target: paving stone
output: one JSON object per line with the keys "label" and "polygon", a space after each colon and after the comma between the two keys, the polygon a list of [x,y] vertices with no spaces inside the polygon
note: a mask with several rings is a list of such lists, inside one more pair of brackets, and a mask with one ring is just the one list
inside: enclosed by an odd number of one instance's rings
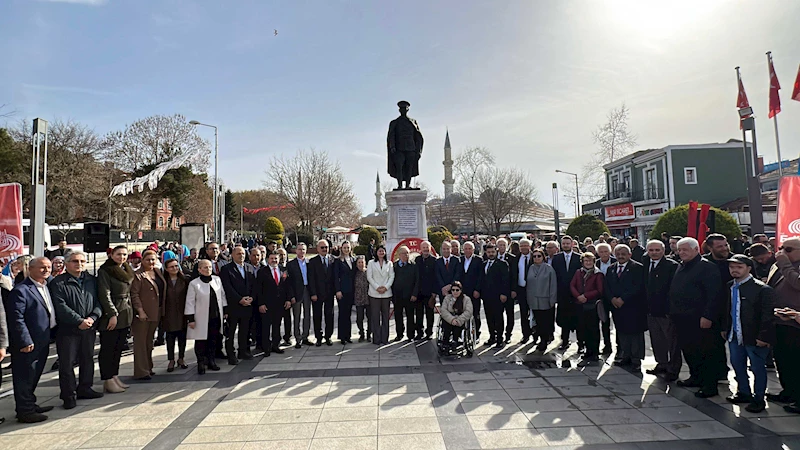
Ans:
{"label": "paving stone", "polygon": [[247,441],[265,441],[295,439],[310,439],[314,437],[317,424],[311,423],[277,424],[267,424],[261,423],[255,427],[250,435],[245,437]]}
{"label": "paving stone", "polygon": [[562,398],[554,399],[517,400],[516,403],[522,412],[529,413],[560,411],[568,411],[578,409],[569,401]]}
{"label": "paving stone", "polygon": [[584,414],[579,411],[557,411],[555,412],[547,412],[525,413],[526,417],[534,427],[538,429],[543,428],[566,427],[585,426],[594,425]]}
{"label": "paving stone", "polygon": [[651,423],[640,423],[636,424],[612,425],[603,425],[599,427],[617,443],[632,442],[642,442],[661,441],[678,440],[678,437],[668,431],[659,424]]}
{"label": "paving stone", "polygon": [[514,400],[542,399],[547,398],[561,398],[561,394],[556,389],[549,387],[545,387],[541,388],[531,388],[509,389],[505,389],[505,392]]}
{"label": "paving stone", "polygon": [[636,409],[619,409],[610,413],[603,410],[587,410],[583,413],[596,425],[612,425],[631,424],[652,423],[653,421],[648,417]]}
{"label": "paving stone", "polygon": [[368,421],[325,422],[317,424],[316,431],[313,438],[353,437],[370,436],[374,436],[378,434],[378,420],[370,420]]}
{"label": "paving stone", "polygon": [[461,405],[466,415],[508,414],[511,414],[520,412],[520,407],[513,401],[492,401],[494,402],[472,403],[464,403]]}
{"label": "paving stone", "polygon": [[393,435],[378,435],[378,450],[395,450],[399,449],[408,450],[446,450],[445,442],[441,433],[423,433],[419,434]]}
{"label": "paving stone", "polygon": [[[461,391],[457,393],[458,400],[463,403],[468,402],[481,402],[504,401],[511,401],[512,399],[506,391],[500,390],[490,390],[486,391],[471,391],[469,392]],[[523,388],[521,391],[525,391]]]}
{"label": "paving stone", "polygon": [[105,430],[96,434],[91,438],[79,447],[85,449],[92,448],[98,448],[133,447],[141,447],[145,446],[157,436],[163,429],[141,429],[134,432],[127,430],[112,431],[110,430]]}
{"label": "paving stone", "polygon": [[712,419],[696,409],[689,406],[684,406],[680,407],[646,408],[641,408],[640,411],[652,419],[654,422],[663,424],[673,422],[707,421]]}
{"label": "paving stone", "polygon": [[469,391],[496,390],[502,389],[501,384],[497,380],[491,379],[492,380],[487,379],[483,380],[457,381],[451,382],[452,389],[456,391]]}
{"label": "paving stone", "polygon": [[377,437],[345,437],[343,438],[322,438],[312,440],[310,450],[373,450],[378,448],[378,441]]}
{"label": "paving stone", "polygon": [[627,403],[637,408],[660,408],[665,407],[686,406],[686,404],[675,398],[669,395],[653,394],[649,394],[645,395],[621,396],[619,397]]}
{"label": "paving stone", "polygon": [[605,388],[600,386],[565,386],[557,389],[564,397],[577,397],[600,396],[613,396],[612,392]]}
{"label": "paving stone", "polygon": [[[676,422],[663,424],[663,427],[678,437],[685,440],[692,439],[715,439],[741,437],[741,434],[716,421],[700,421],[698,422]],[[774,419],[764,419],[757,424],[779,434],[797,434],[800,426],[800,422],[794,422],[792,429],[788,430],[788,433],[783,433],[764,425],[764,421],[780,420],[785,418],[776,418]]]}
{"label": "paving stone", "polygon": [[408,434],[431,433],[437,433],[441,432],[438,420],[434,417],[419,417],[412,420],[404,419],[383,419],[378,422],[378,435],[384,435]]}
{"label": "paving stone", "polygon": [[632,406],[624,402],[617,397],[571,397],[570,400],[579,410],[597,410],[620,409],[632,408]]}
{"label": "paving stone", "polygon": [[348,408],[344,409],[340,408],[329,408],[323,409],[318,417],[319,422],[359,421],[370,420],[378,420],[378,415],[379,407],[375,406],[372,407],[368,406],[366,407],[360,406],[358,407]]}
{"label": "paving stone", "polygon": [[475,431],[476,438],[477,437],[482,449],[528,448],[546,446],[547,442],[541,436],[540,432],[531,428],[532,429],[495,430],[479,431]]}
{"label": "paving stone", "polygon": [[244,443],[240,450],[307,450],[311,444],[312,440],[310,439],[302,439],[298,440],[286,440],[264,441],[255,441]]}
{"label": "paving stone", "polygon": [[213,443],[234,442],[244,442],[250,439],[255,426],[249,425],[247,426],[208,427],[195,428],[186,438],[181,444]]}
{"label": "paving stone", "polygon": [[520,429],[531,429],[535,427],[533,426],[524,413],[518,412],[517,413],[507,414],[470,415],[467,418],[473,430],[477,431],[484,430]]}
{"label": "paving stone", "polygon": [[545,379],[541,378],[503,378],[498,380],[499,384],[505,389],[534,388],[549,387],[549,385]]}
{"label": "paving stone", "polygon": [[574,427],[552,428],[539,429],[541,435],[550,446],[568,446],[613,443],[613,440],[599,428],[595,426],[578,426]]}

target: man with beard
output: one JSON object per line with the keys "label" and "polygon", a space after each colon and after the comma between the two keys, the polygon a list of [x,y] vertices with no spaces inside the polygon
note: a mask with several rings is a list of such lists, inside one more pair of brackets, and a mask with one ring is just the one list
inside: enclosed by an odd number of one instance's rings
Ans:
{"label": "man with beard", "polygon": [[[702,257],[716,265],[719,271],[721,280],[720,290],[718,296],[717,303],[724,306],[728,301],[728,283],[733,280],[730,272],[728,260],[732,254],[726,237],[722,234],[714,233],[708,235],[705,242],[710,251]],[[725,341],[719,335],[715,335],[712,340],[713,346],[713,354],[712,352],[713,363],[717,369],[718,380],[723,381],[727,380],[728,367],[725,346]],[[718,318],[711,321],[718,322]]]}

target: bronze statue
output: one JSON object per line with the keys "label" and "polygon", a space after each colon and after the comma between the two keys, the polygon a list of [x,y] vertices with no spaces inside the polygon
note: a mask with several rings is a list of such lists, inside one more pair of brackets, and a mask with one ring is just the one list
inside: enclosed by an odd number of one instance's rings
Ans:
{"label": "bronze statue", "polygon": [[419,160],[421,156],[423,145],[423,138],[416,120],[406,116],[411,104],[406,101],[399,101],[398,105],[401,116],[390,122],[387,141],[388,153],[388,174],[397,180],[399,189],[411,189],[411,179],[419,174]]}

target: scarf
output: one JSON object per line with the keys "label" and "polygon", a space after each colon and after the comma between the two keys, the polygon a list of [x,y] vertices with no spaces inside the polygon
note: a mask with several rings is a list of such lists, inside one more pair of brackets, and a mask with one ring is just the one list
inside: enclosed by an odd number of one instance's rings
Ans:
{"label": "scarf", "polygon": [[596,268],[597,267],[593,265],[591,269],[586,269],[585,267],[581,267],[581,269],[580,269],[583,273],[583,277],[584,283],[593,275],[599,271],[600,270]]}
{"label": "scarf", "polygon": [[455,299],[455,301],[453,305],[454,313],[456,315],[460,315],[463,313],[464,307],[464,294],[462,293],[459,297]]}
{"label": "scarf", "polygon": [[109,273],[110,276],[129,285],[135,276],[134,271],[128,262],[125,262],[121,267],[111,259],[107,259],[100,268]]}

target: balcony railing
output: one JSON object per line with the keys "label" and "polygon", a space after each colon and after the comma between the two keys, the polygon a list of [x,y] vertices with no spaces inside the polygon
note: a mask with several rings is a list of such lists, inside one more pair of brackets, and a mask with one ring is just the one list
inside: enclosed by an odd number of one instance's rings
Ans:
{"label": "balcony railing", "polygon": [[666,198],[665,193],[663,188],[659,187],[652,187],[642,190],[632,191],[631,201],[657,200]]}
{"label": "balcony railing", "polygon": [[631,193],[630,189],[619,188],[611,192],[609,192],[606,199],[609,200],[625,198],[629,198],[631,197]]}

